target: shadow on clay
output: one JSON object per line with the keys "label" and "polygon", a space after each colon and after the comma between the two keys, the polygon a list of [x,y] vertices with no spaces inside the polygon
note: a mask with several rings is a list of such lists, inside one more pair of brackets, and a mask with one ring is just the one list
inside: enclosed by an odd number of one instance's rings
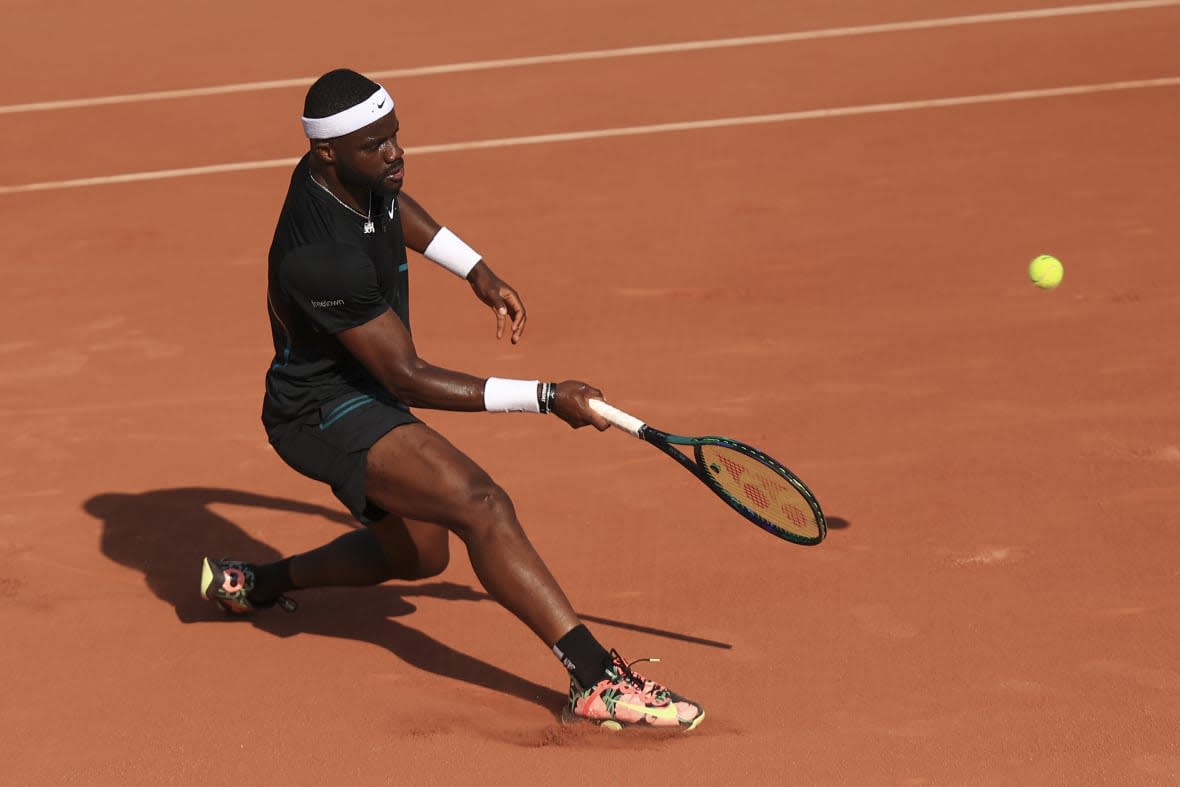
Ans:
{"label": "shadow on clay", "polygon": [[[197,589],[201,557],[231,556],[263,564],[283,557],[210,507],[216,505],[248,506],[318,516],[352,529],[359,526],[349,515],[321,506],[230,489],[194,487],[155,490],[136,494],[106,493],[87,499],[83,508],[102,523],[101,550],[110,560],[141,572],[149,589],[160,599],[173,606],[181,623],[226,621],[216,607],[200,598]],[[295,615],[267,609],[242,621],[278,637],[311,634],[368,642],[384,648],[413,667],[527,700],[556,713],[566,699],[563,693],[520,677],[451,648],[420,631],[392,619],[412,614],[417,608],[407,599],[421,597],[473,602],[491,601],[488,594],[454,582],[389,583],[373,587],[312,590],[332,603],[302,606]],[[582,614],[583,620],[726,650],[732,645],[646,626]]]}

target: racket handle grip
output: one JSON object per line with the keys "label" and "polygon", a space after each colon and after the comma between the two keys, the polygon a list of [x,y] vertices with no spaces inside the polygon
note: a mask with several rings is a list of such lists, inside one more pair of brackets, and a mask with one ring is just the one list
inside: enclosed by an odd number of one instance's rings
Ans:
{"label": "racket handle grip", "polygon": [[640,437],[640,430],[644,428],[645,423],[639,419],[599,399],[588,399],[590,408],[607,420],[611,425],[636,437]]}

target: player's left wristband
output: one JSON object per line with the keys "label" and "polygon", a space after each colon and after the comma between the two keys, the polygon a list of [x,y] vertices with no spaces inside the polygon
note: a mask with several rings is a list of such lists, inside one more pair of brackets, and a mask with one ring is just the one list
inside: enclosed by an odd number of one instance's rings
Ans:
{"label": "player's left wristband", "polygon": [[446,227],[442,227],[431,241],[423,252],[425,257],[458,276],[465,279],[470,272],[482,259],[480,255]]}

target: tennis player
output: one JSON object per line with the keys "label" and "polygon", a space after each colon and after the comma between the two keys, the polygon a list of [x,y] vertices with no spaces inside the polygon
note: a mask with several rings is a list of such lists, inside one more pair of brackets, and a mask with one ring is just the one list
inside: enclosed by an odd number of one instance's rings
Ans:
{"label": "tennis player", "polygon": [[262,566],[229,559],[204,559],[200,594],[233,615],[277,605],[293,611],[292,590],[318,587],[375,585],[392,579],[415,580],[439,575],[449,563],[449,534],[460,537],[482,586],[547,644],[570,674],[570,696],[562,715],[616,728],[626,725],[695,728],[705,716],[700,706],[635,673],[614,649],[608,652],[587,629],[524,533],[509,497],[481,467],[421,420],[410,409],[551,413],[572,427],[608,428],[607,422],[588,407],[587,399],[603,397],[598,389],[574,379],[558,383],[491,377],[486,379],[435,366],[418,355],[410,334],[407,246],[468,282],[475,294],[496,315],[498,339],[509,329],[512,343],[520,340],[527,318],[520,297],[456,234],[439,224],[402,189],[405,171],[394,100],[382,86],[355,72],[341,68],[321,76],[306,94],[302,123],[311,148],[294,169],[270,249],[267,299],[275,356],[267,373],[262,419],[271,444],[283,460],[300,473],[327,484],[364,527],[318,548]]}

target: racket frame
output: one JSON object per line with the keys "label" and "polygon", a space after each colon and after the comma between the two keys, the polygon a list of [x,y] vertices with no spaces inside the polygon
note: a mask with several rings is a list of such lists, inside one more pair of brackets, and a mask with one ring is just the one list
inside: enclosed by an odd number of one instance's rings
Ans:
{"label": "racket frame", "polygon": [[[600,400],[591,399],[588,404],[614,426],[654,446],[673,458],[701,481],[722,500],[744,517],[759,527],[775,536],[797,544],[810,546],[820,543],[826,536],[826,520],[818,500],[802,480],[781,463],[758,449],[736,440],[718,436],[687,437],[664,432]],[[788,531],[772,523],[731,496],[707,470],[701,448],[710,445],[724,447],[750,457],[783,479],[797,491],[811,509],[818,529],[818,536],[806,536]],[[691,448],[695,461],[687,456],[679,447]]]}

